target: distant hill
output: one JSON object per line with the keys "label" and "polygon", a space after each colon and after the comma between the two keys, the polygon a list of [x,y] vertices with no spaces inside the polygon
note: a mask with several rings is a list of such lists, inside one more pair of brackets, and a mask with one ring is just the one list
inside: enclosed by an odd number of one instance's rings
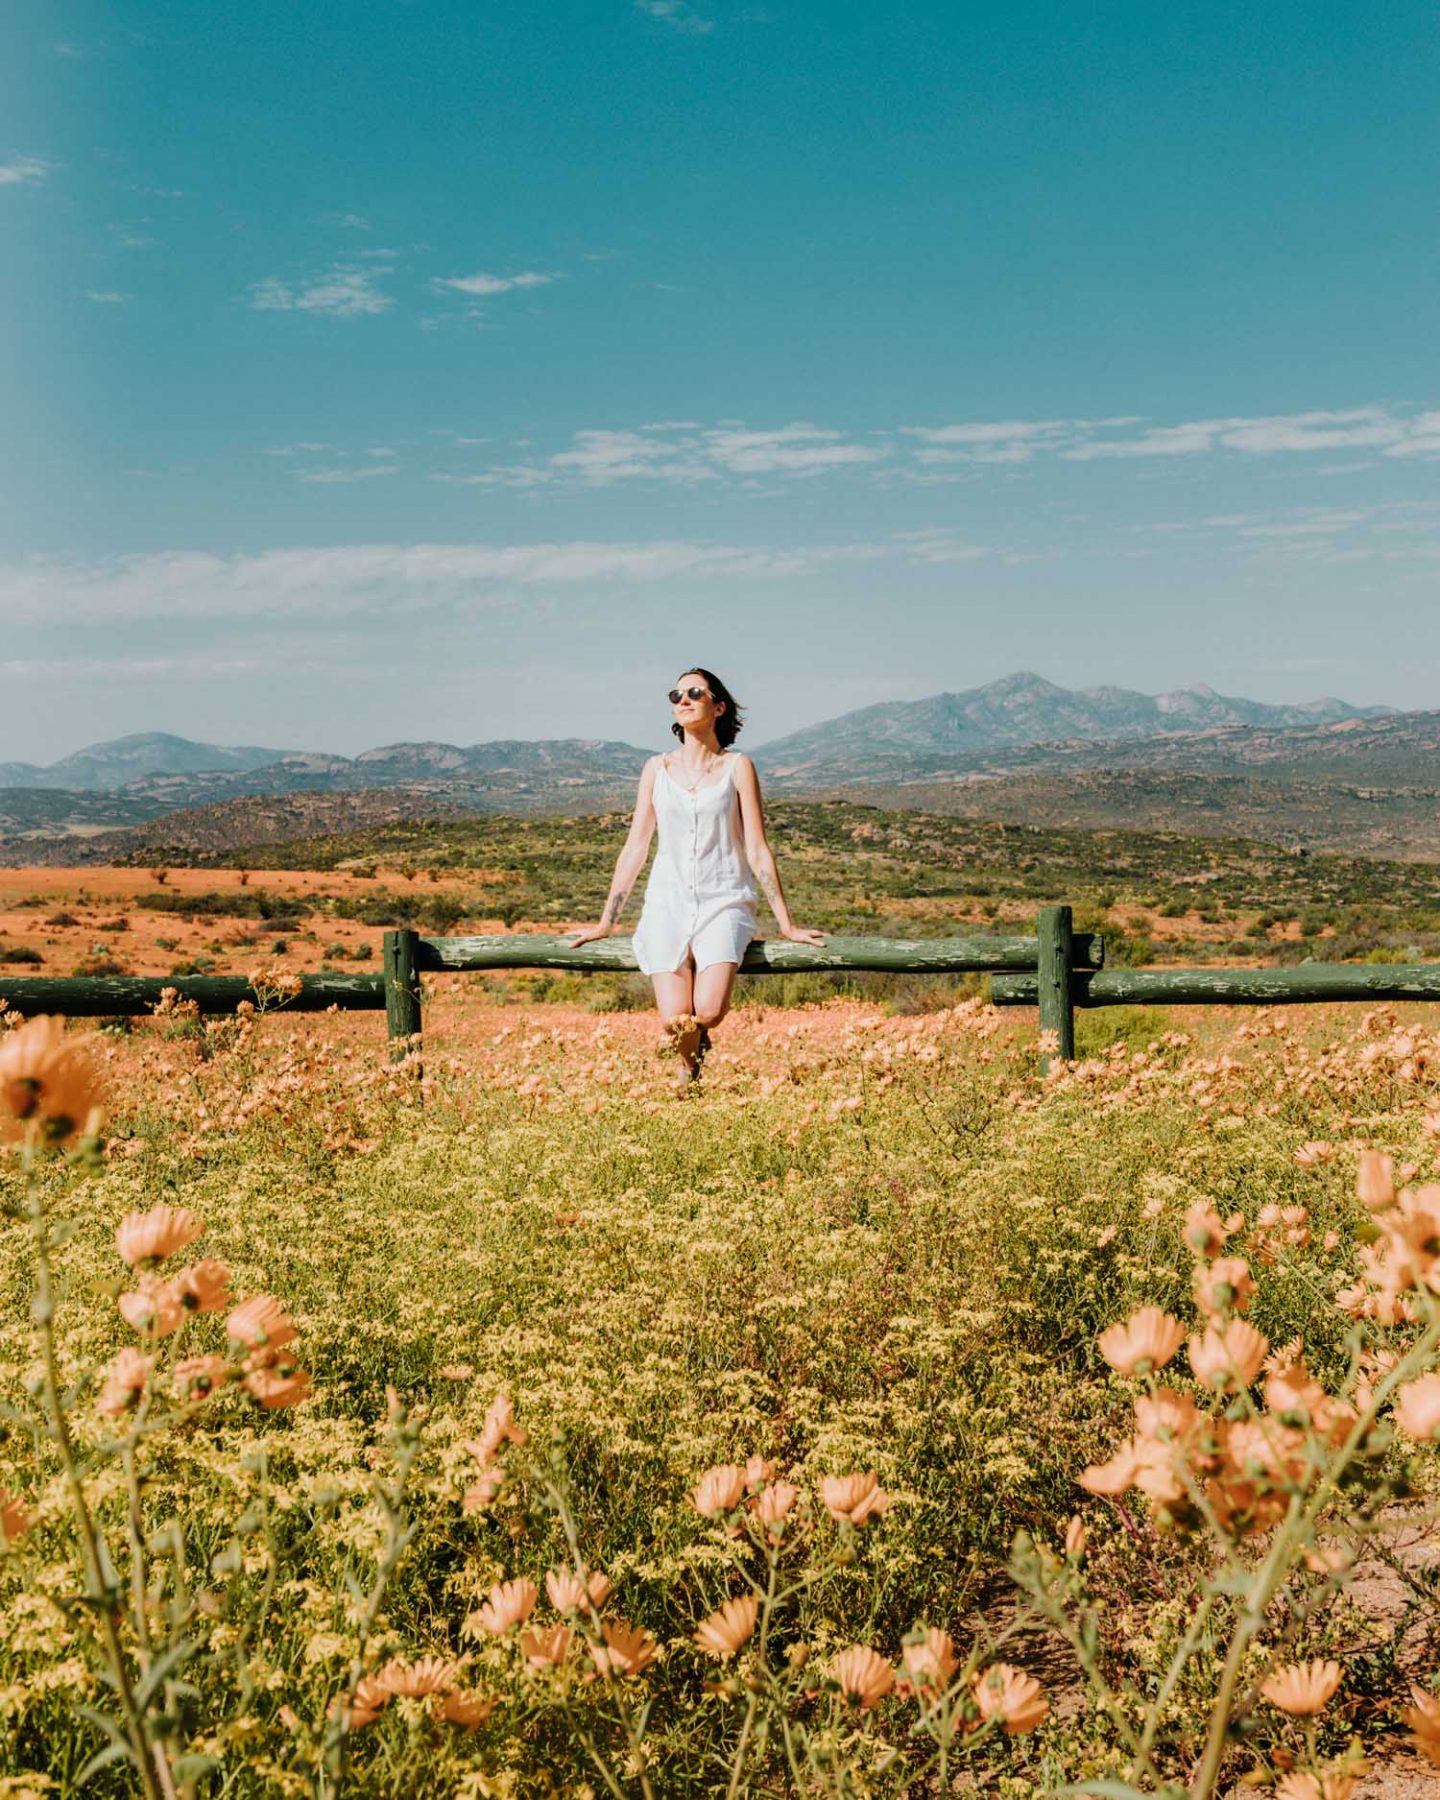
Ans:
{"label": "distant hill", "polygon": [[165,733],[142,733],[91,745],[45,767],[26,763],[0,763],[0,788],[21,787],[41,789],[98,790],[115,789],[147,776],[195,774],[208,771],[238,773],[281,762],[287,752],[256,748],[204,744]]}
{"label": "distant hill", "polygon": [[[1023,673],[965,692],[865,708],[754,749],[768,792],[777,798],[849,797],[873,804],[1029,824],[1176,829],[1394,857],[1440,859],[1440,712],[1403,713],[1328,699],[1289,708],[1218,695],[1202,687],[1154,697],[1107,686],[1078,693]],[[322,798],[357,800],[333,813],[363,831],[367,820],[506,813],[573,817],[629,809],[647,750],[622,742],[599,740],[495,740],[465,747],[430,741],[391,743],[348,757],[209,745],[153,734],[90,747],[44,770],[0,764],[0,862],[99,861],[174,851],[221,852],[325,830]],[[378,797],[373,813],[357,802],[366,793]]]}
{"label": "distant hill", "polygon": [[1282,706],[1223,696],[1204,685],[1154,697],[1109,685],[1076,692],[1023,671],[978,688],[910,702],[886,702],[854,711],[757,747],[754,758],[760,768],[785,776],[862,778],[867,760],[879,756],[894,770],[905,756],[952,758],[1013,746],[1078,740],[1095,741],[1142,739],[1228,727],[1305,728],[1339,721],[1387,716],[1393,708],[1361,708],[1331,697],[1296,706]]}

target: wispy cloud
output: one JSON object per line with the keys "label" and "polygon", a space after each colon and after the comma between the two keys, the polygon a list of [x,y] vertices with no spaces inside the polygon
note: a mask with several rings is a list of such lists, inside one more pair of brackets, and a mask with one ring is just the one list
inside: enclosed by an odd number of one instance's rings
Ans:
{"label": "wispy cloud", "polygon": [[568,480],[599,487],[638,479],[686,486],[731,477],[752,480],[768,477],[802,478],[884,461],[892,452],[886,443],[862,443],[839,432],[800,422],[769,430],[752,430],[736,425],[704,427],[688,422],[666,422],[629,429],[591,429],[574,432],[568,447],[537,462],[504,463],[483,471],[446,478],[478,485],[533,487]]}
{"label": "wispy cloud", "polygon": [[252,655],[218,656],[207,652],[181,655],[103,658],[23,658],[0,660],[0,678],[49,681],[84,680],[116,681],[179,678],[188,682],[229,679],[236,676],[258,674],[268,667],[264,659]]}
{"label": "wispy cloud", "polygon": [[471,296],[488,297],[520,289],[534,288],[550,284],[562,278],[556,274],[531,271],[524,271],[512,276],[500,276],[487,273],[436,279],[433,284],[436,288],[451,290]]}
{"label": "wispy cloud", "polygon": [[249,292],[252,309],[264,311],[297,311],[340,318],[349,318],[381,314],[393,307],[394,299],[377,285],[389,271],[374,266],[363,268],[338,266],[322,275],[294,285],[273,276],[254,285]]}
{"label": "wispy cloud", "polygon": [[82,298],[97,304],[112,305],[125,304],[132,296],[113,290],[94,290],[88,289],[82,291]]}
{"label": "wispy cloud", "polygon": [[714,21],[696,11],[683,0],[635,0],[637,9],[678,31],[690,35],[704,35],[714,31]]}
{"label": "wispy cloud", "polygon": [[373,228],[370,219],[356,212],[326,212],[319,217],[321,223],[335,228],[367,232]]}
{"label": "wispy cloud", "polygon": [[0,162],[0,186],[38,183],[51,174],[57,165],[38,156],[18,155],[5,162]]}
{"label": "wispy cloud", "polygon": [[363,544],[226,556],[194,552],[168,552],[92,561],[39,557],[0,566],[0,612],[11,624],[158,619],[212,620],[227,617],[328,617],[440,607],[463,613],[492,606],[517,588],[672,582],[683,579],[766,580],[873,562],[923,563],[976,560],[987,553],[944,530],[879,540],[780,547],[671,539],[611,542],[584,540],[515,544]]}
{"label": "wispy cloud", "polygon": [[390,475],[396,473],[396,465],[388,462],[377,462],[358,466],[303,469],[295,472],[302,483],[327,485],[347,484]]}
{"label": "wispy cloud", "polygon": [[959,423],[932,427],[902,426],[901,435],[920,444],[912,460],[924,467],[947,463],[1020,463],[1051,454],[1071,462],[1186,457],[1213,454],[1267,456],[1362,448],[1391,458],[1440,453],[1440,413],[1372,405],[1340,410],[1319,410],[1283,415],[1218,417],[1172,423],[1154,423],[1133,417]]}

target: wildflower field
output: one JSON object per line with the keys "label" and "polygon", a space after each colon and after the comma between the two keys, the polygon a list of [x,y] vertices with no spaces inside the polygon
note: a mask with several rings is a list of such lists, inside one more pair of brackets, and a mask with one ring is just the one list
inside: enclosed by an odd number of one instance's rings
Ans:
{"label": "wildflower field", "polygon": [[0,1261],[0,1793],[49,1795],[1044,1794],[1210,1796],[1243,1779],[1286,1800],[1381,1793],[1364,1769],[1440,1764],[1429,1439],[1440,1432],[1440,1028],[1429,1010],[1107,1018],[1093,1056],[1042,1082],[1025,1024],[972,998],[909,1017],[870,1003],[740,1008],[723,1027],[699,1097],[677,1098],[644,1014],[509,1004],[457,981],[437,984],[423,1066],[387,1067],[376,1019],[161,1016],[118,1035],[15,1022],[0,1040],[0,1112],[8,1132]]}

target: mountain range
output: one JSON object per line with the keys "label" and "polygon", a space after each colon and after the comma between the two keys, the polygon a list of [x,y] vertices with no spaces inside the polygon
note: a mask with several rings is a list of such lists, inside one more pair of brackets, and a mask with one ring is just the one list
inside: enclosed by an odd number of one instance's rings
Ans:
{"label": "mountain range", "polygon": [[[1107,685],[1076,692],[1022,672],[970,690],[869,706],[752,748],[768,791],[787,798],[844,796],[868,802],[1040,824],[1130,824],[1313,842],[1395,856],[1440,856],[1440,713],[1406,713],[1329,698],[1287,707],[1222,695],[1203,685],[1155,697]],[[434,812],[581,814],[626,809],[647,750],[609,740],[497,740],[464,746],[422,741],[385,745],[354,756],[203,744],[159,732],[91,745],[52,765],[0,764],[0,861],[104,860],[153,842],[212,849],[281,841],[298,816],[281,798],[306,796],[305,817],[319,819],[327,796],[357,824],[370,793],[377,811],[393,817],[395,805]]]}
{"label": "mountain range", "polygon": [[[1110,686],[1071,691],[1025,671],[971,690],[870,706],[754,747],[757,764],[787,773],[802,765],[828,773],[876,751],[949,755],[1056,741],[1140,738],[1235,726],[1287,729],[1389,715],[1394,708],[1354,706],[1331,696],[1301,705],[1276,705],[1221,695],[1204,685],[1155,696]],[[428,741],[388,744],[350,758],[322,753],[202,743],[156,731],[93,744],[45,767],[23,762],[0,763],[0,788],[105,791],[141,786],[156,778],[224,778],[250,792],[260,791],[254,777],[282,788],[387,786],[406,781],[531,776],[559,783],[634,770],[647,753],[627,744],[600,740],[494,740],[465,747]]]}

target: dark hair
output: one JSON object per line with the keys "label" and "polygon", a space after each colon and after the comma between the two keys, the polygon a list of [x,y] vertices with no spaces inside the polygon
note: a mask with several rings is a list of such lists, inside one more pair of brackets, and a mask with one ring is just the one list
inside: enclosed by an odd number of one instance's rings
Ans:
{"label": "dark hair", "polygon": [[[730,748],[744,725],[743,710],[723,681],[711,671],[699,666],[692,666],[683,672],[700,675],[705,681],[713,700],[724,705],[724,711],[717,716],[714,726],[716,737],[722,748]],[[684,728],[677,722],[672,722],[671,729],[676,738],[684,741]]]}

